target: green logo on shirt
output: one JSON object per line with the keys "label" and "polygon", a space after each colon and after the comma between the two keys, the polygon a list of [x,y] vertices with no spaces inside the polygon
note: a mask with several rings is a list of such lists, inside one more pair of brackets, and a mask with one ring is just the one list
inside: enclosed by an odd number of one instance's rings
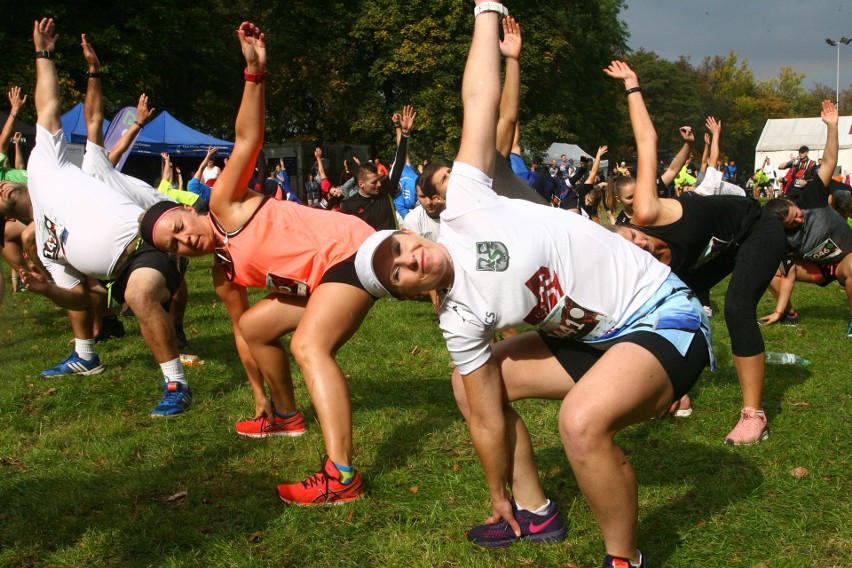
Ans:
{"label": "green logo on shirt", "polygon": [[476,271],[484,271],[503,272],[508,268],[509,262],[509,255],[507,247],[502,242],[479,242],[475,244],[477,250]]}

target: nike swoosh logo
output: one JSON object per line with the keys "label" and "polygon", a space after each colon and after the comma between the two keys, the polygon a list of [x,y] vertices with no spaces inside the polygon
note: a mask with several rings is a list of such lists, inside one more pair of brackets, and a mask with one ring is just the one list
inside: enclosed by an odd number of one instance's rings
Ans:
{"label": "nike swoosh logo", "polygon": [[555,513],[554,515],[538,526],[534,523],[530,523],[530,533],[534,534],[538,533],[549,525],[557,516]]}

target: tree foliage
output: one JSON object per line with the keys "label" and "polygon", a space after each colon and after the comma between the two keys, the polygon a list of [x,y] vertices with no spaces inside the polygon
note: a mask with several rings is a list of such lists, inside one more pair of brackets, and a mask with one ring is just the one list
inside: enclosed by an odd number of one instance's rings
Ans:
{"label": "tree foliage", "polygon": [[[190,125],[219,137],[230,138],[242,87],[242,61],[233,33],[240,20],[252,19],[266,32],[270,58],[267,81],[267,140],[366,143],[386,157],[394,146],[389,116],[409,103],[419,112],[411,151],[414,158],[448,159],[455,155],[461,133],[460,85],[473,23],[469,5],[458,1],[400,2],[393,0],[294,0],[284,3],[255,0],[209,0],[205,4],[183,0],[156,0],[117,2],[47,0],[37,3],[6,3],[0,38],[6,48],[5,81],[32,93],[34,82],[31,35],[33,20],[43,16],[56,17],[60,35],[57,57],[65,109],[82,100],[85,81],[78,34],[86,32],[103,62],[105,103],[108,116],[146,92],[157,109],[167,110]],[[809,91],[802,88],[803,73],[784,67],[778,77],[757,84],[747,63],[734,54],[706,59],[696,66],[685,59],[669,62],[650,52],[627,53],[628,30],[619,18],[624,0],[518,0],[509,6],[523,28],[521,127],[523,147],[533,155],[542,153],[554,141],[573,142],[590,149],[606,143],[624,155],[631,153],[632,135],[620,86],[601,71],[615,57],[626,57],[638,72],[663,149],[674,149],[680,144],[675,130],[682,124],[703,125],[704,115],[713,114],[724,121],[723,152],[748,163],[766,118],[816,115],[821,97],[833,98],[833,91],[821,84]],[[842,113],[852,111],[852,88],[844,91]],[[22,119],[34,121],[33,108],[27,104]]]}

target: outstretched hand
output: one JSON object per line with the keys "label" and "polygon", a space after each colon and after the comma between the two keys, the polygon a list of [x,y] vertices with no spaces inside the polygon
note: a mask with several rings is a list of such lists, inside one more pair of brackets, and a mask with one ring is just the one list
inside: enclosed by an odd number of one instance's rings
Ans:
{"label": "outstretched hand", "polygon": [[520,26],[512,16],[502,19],[503,35],[503,40],[499,43],[501,55],[506,58],[519,59],[522,48],[522,39]]}
{"label": "outstretched hand", "polygon": [[47,275],[38,267],[34,265],[30,265],[28,269],[21,269],[18,271],[22,282],[27,289],[37,294],[44,295],[49,289],[50,283]]}
{"label": "outstretched hand", "polygon": [[165,152],[161,152],[160,155],[162,159],[166,162],[169,162],[170,160],[169,154]]}
{"label": "outstretched hand", "polygon": [[706,127],[713,135],[718,137],[721,134],[722,124],[721,120],[718,120],[711,116],[708,116],[706,120]]}
{"label": "outstretched hand", "polygon": [[264,35],[257,26],[250,22],[244,20],[236,31],[238,37],[240,41],[242,52],[246,62],[247,71],[254,74],[266,72],[266,51]]}
{"label": "outstretched hand", "polygon": [[615,79],[624,80],[625,88],[628,89],[638,86],[638,79],[635,73],[627,64],[621,61],[615,60],[604,70],[606,74]]}
{"label": "outstretched hand", "polygon": [[207,150],[207,157],[208,159],[218,152],[220,148],[219,147],[209,146]]}
{"label": "outstretched hand", "polygon": [[837,109],[835,105],[832,101],[828,100],[824,100],[822,104],[821,118],[823,122],[827,125],[837,125],[839,120],[839,114]]}
{"label": "outstretched hand", "polygon": [[320,147],[316,147],[314,151],[314,154],[317,161],[321,160],[322,156],[322,151]]}
{"label": "outstretched hand", "polygon": [[417,113],[413,109],[412,105],[405,105],[400,119],[400,125],[403,133],[409,133],[413,125],[414,119]]}
{"label": "outstretched hand", "polygon": [[56,42],[59,36],[55,31],[55,21],[51,18],[44,18],[34,22],[33,40],[36,51],[55,51]]}
{"label": "outstretched hand", "polygon": [[704,135],[704,139],[705,145],[709,145],[711,142],[711,137],[709,133],[705,132]]}
{"label": "outstretched hand", "polygon": [[608,145],[603,145],[598,148],[596,155],[596,159],[599,160],[606,153],[608,149]]}
{"label": "outstretched hand", "polygon": [[137,121],[144,125],[148,121],[155,111],[156,109],[148,107],[148,98],[146,94],[142,93],[139,98],[137,105]]}
{"label": "outstretched hand", "polygon": [[26,95],[21,96],[21,90],[19,86],[14,86],[9,89],[8,94],[8,98],[10,103],[11,109],[10,114],[17,114],[19,110],[23,105],[26,101],[27,97]]}
{"label": "outstretched hand", "polygon": [[86,34],[81,34],[81,44],[84,58],[88,66],[88,70],[91,72],[96,72],[100,70],[100,64],[99,59],[92,46],[89,42]]}
{"label": "outstretched hand", "polygon": [[782,315],[777,311],[773,311],[772,313],[758,320],[759,325],[766,326],[774,324],[780,321]]}
{"label": "outstretched hand", "polygon": [[678,130],[682,137],[684,141],[690,143],[694,142],[695,137],[694,136],[694,132],[690,126],[681,126]]}

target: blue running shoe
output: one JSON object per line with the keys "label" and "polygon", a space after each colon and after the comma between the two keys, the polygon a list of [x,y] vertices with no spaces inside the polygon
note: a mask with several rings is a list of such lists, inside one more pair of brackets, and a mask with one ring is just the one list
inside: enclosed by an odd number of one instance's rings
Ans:
{"label": "blue running shoe", "polygon": [[185,411],[190,405],[192,401],[192,389],[187,385],[177,381],[164,381],[163,386],[164,394],[160,402],[151,413],[151,417],[162,417],[178,415]]}
{"label": "blue running shoe", "polygon": [[847,333],[847,337],[852,337],[852,319],[850,319]]}
{"label": "blue running shoe", "polygon": [[65,359],[56,366],[52,368],[41,371],[41,376],[46,377],[55,377],[73,374],[82,375],[92,375],[100,373],[104,370],[104,366],[100,362],[99,358],[96,354],[89,361],[80,358],[76,351],[72,351],[71,355]]}
{"label": "blue running shoe", "polygon": [[628,559],[619,557],[615,557],[611,555],[606,555],[603,565],[603,568],[647,568],[646,556],[639,550],[640,560],[639,564],[634,564]]}
{"label": "blue running shoe", "polygon": [[566,537],[567,530],[563,519],[555,503],[551,502],[546,512],[542,515],[538,515],[529,511],[518,509],[513,499],[511,502],[515,518],[521,528],[521,537],[517,537],[507,522],[503,520],[495,524],[485,524],[474,527],[466,533],[467,538],[475,544],[485,547],[494,548],[505,547],[521,539],[543,543],[563,541]]}

